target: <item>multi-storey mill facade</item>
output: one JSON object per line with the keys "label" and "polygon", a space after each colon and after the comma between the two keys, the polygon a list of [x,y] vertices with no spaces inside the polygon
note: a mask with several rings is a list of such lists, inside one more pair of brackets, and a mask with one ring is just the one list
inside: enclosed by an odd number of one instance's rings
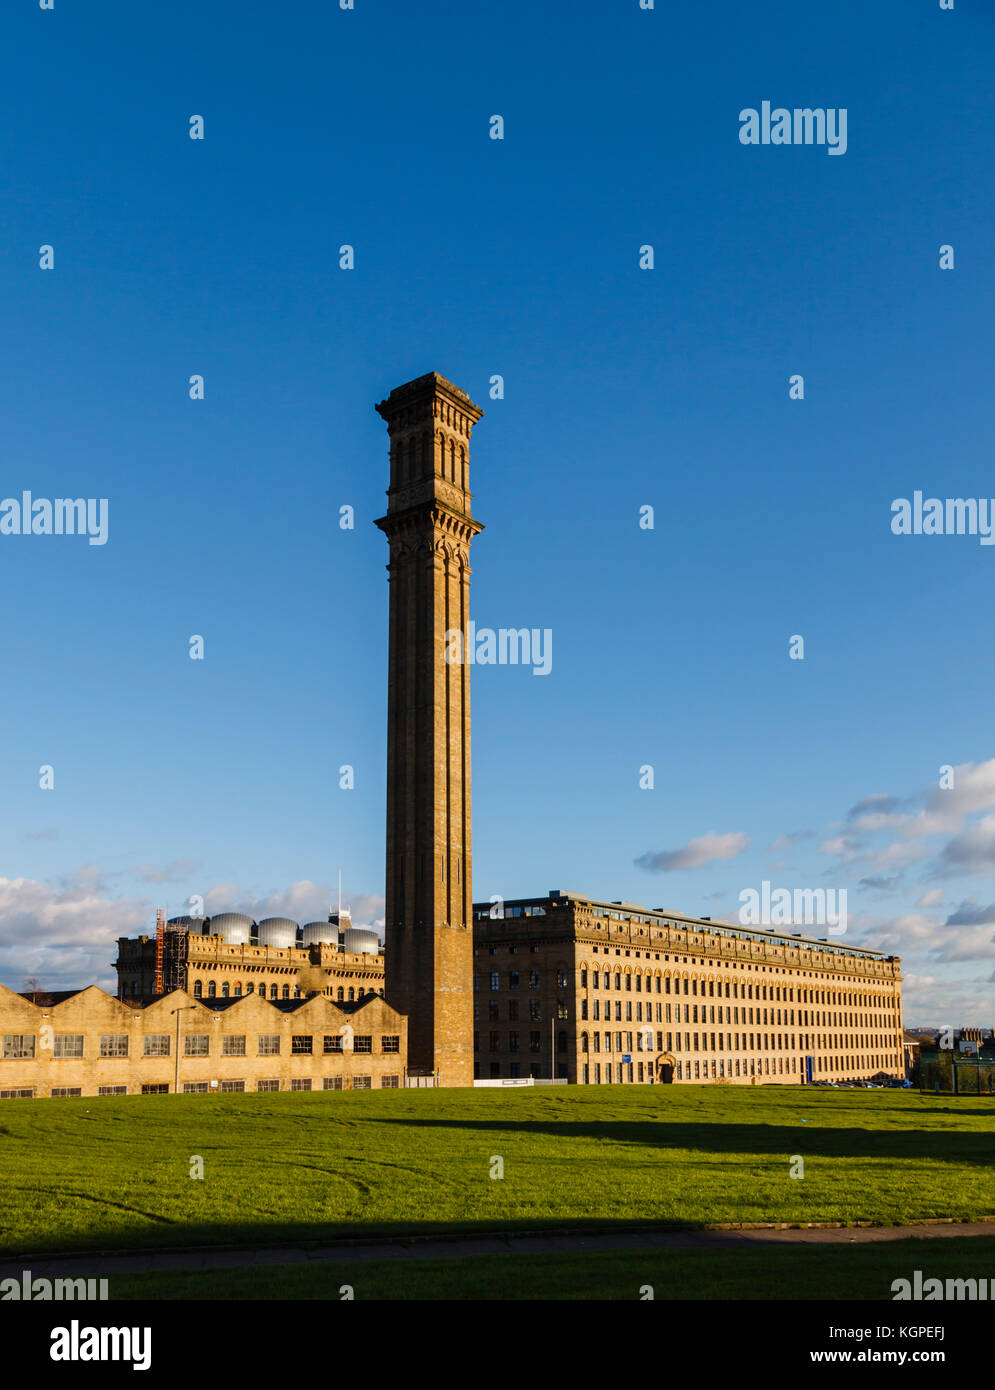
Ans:
{"label": "multi-storey mill facade", "polygon": [[394,389],[376,408],[389,427],[390,478],[387,515],[377,522],[390,542],[385,951],[387,996],[408,1019],[408,1073],[436,1076],[442,1086],[472,1085],[472,889],[469,665],[446,660],[448,632],[467,633],[471,542],[483,526],[472,517],[468,470],[470,433],[483,412],[457,387],[434,372]]}
{"label": "multi-storey mill facade", "polygon": [[900,959],[831,939],[824,940],[798,933],[755,929],[555,891],[547,897],[474,905],[475,1073],[479,1079],[557,1078],[582,1084],[716,1081],[749,1084],[863,1080],[881,1074],[904,1077]]}

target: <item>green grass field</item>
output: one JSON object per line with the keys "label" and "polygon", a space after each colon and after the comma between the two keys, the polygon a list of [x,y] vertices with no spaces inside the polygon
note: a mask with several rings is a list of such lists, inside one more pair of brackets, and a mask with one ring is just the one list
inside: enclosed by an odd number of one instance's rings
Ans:
{"label": "green grass field", "polygon": [[[995,1212],[995,1105],[985,1098],[920,1097],[917,1093],[721,1087],[399,1091],[14,1101],[0,1103],[0,1252],[12,1253],[219,1243],[255,1243],[383,1234],[660,1224],[695,1226],[718,1222],[869,1222],[889,1225],[937,1217],[975,1219]],[[804,1179],[789,1177],[792,1155],[804,1158]],[[195,1155],[203,1159],[204,1179],[189,1176]],[[490,1177],[494,1157],[503,1160],[504,1178]]]}
{"label": "green grass field", "polygon": [[463,1258],[329,1263],[110,1277],[110,1300],[341,1299],[343,1286],[349,1286],[356,1301],[399,1300],[638,1300],[649,1284],[656,1300],[893,1300],[892,1281],[921,1269],[927,1278],[995,1278],[995,1236],[892,1241],[866,1246],[774,1247],[715,1250],[678,1250],[522,1255],[502,1254]]}

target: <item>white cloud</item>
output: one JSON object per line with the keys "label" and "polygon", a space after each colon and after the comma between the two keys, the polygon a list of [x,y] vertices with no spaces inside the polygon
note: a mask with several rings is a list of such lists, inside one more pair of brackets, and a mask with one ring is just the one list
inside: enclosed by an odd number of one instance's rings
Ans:
{"label": "white cloud", "polygon": [[916,906],[924,909],[937,906],[942,900],[943,894],[942,890],[938,888],[927,890],[917,901]]}
{"label": "white cloud", "polygon": [[691,840],[685,845],[675,850],[646,853],[635,861],[638,867],[665,872],[702,867],[712,862],[732,859],[742,853],[750,843],[749,837],[743,832],[732,832],[720,834],[711,831],[703,836]]}
{"label": "white cloud", "polygon": [[116,975],[110,965],[116,955],[116,937],[147,931],[150,905],[139,899],[115,899],[107,897],[100,869],[92,865],[54,884],[23,878],[0,878],[0,978],[11,988],[21,990],[25,976],[36,976],[45,989],[70,989],[95,983],[116,992]]}

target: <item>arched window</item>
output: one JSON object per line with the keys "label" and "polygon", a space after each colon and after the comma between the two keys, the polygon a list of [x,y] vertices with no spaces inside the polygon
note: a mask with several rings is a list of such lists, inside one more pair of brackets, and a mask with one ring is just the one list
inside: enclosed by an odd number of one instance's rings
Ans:
{"label": "arched window", "polygon": [[235,997],[240,997],[242,994],[242,987],[241,983],[236,983],[234,989]]}
{"label": "arched window", "polygon": [[584,1032],[581,1035],[581,1051],[586,1054],[589,1050],[588,1033]]}
{"label": "arched window", "polygon": [[198,979],[194,984],[194,997],[198,999],[202,997],[202,982]]}
{"label": "arched window", "polygon": [[338,1002],[342,1002],[344,999],[344,991],[343,987],[339,986],[336,992],[336,998]]}
{"label": "arched window", "polygon": [[228,982],[224,982],[222,985],[222,998],[230,998],[230,987]]}
{"label": "arched window", "polygon": [[348,1001],[354,1001],[354,991],[353,987],[349,987],[348,992]]}
{"label": "arched window", "polygon": [[212,980],[209,982],[208,989],[208,998],[216,998],[217,990],[216,982]]}
{"label": "arched window", "polygon": [[289,985],[284,984],[282,991],[282,998],[287,1001],[290,997],[290,989]]}

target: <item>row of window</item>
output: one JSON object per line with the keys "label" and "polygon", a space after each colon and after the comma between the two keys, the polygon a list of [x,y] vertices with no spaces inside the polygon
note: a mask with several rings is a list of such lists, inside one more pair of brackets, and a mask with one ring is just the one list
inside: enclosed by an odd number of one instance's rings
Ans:
{"label": "row of window", "polygon": [[[529,1052],[534,1053],[540,1053],[546,1045],[546,1039],[543,1032],[536,1030],[529,1032]],[[520,1051],[520,1032],[512,1030],[507,1034],[507,1051],[514,1053]],[[489,1035],[489,1050],[493,1052],[503,1050],[502,1039],[503,1035],[492,1031]],[[557,1051],[564,1052],[568,1051],[568,1038],[566,1032],[561,1031],[557,1038]],[[479,1033],[475,1032],[473,1040],[474,1052],[480,1051],[479,1038]]]}
{"label": "row of window", "polygon": [[[243,997],[243,987],[239,981],[232,986],[227,982],[222,982],[219,993],[217,981],[211,980],[208,984],[206,998],[213,999],[219,997],[223,999]],[[364,998],[368,995],[384,995],[383,987],[378,990],[348,987],[339,986],[336,991],[336,1002],[355,1002]],[[285,984],[281,987],[273,982],[269,987],[269,999],[274,1000],[280,998],[284,1000],[303,998],[300,986],[292,986]],[[193,987],[193,997],[199,999],[204,997],[203,984],[202,980],[195,980]],[[267,998],[267,987],[265,983],[260,983],[258,993],[261,998]],[[245,994],[250,995],[256,991],[253,981],[246,985]]]}
{"label": "row of window", "polygon": [[[530,1021],[541,1021],[543,1016],[540,999],[528,999],[528,1017]],[[570,1015],[566,999],[557,999],[555,1005],[556,1019],[566,1020]],[[519,1017],[519,1000],[506,1000],[507,1015],[508,1021],[516,1021]],[[500,1020],[500,1002],[496,1000],[488,1000],[488,1020],[493,1022]],[[480,1020],[480,1003],[474,999],[473,1014],[475,1023]]]}
{"label": "row of window", "polygon": [[[346,1084],[350,1079],[339,1076],[322,1078],[322,1089],[341,1091],[350,1087]],[[211,1089],[208,1082],[188,1082],[183,1084],[183,1094],[209,1093]],[[257,1092],[278,1092],[282,1088],[279,1079],[258,1080],[255,1088]],[[351,1077],[351,1089],[355,1090],[372,1089],[373,1078],[369,1075],[359,1075]],[[289,1090],[309,1092],[313,1089],[312,1078],[291,1078]],[[220,1082],[220,1091],[242,1093],[246,1091],[246,1082],[242,1080]],[[399,1089],[400,1078],[398,1074],[380,1076],[379,1083],[382,1089]]]}
{"label": "row of window", "polygon": [[[541,989],[541,971],[532,969],[528,973],[528,988],[533,991]],[[515,970],[508,972],[508,988],[514,990],[520,988],[522,972]],[[496,971],[489,974],[489,986],[491,991],[498,991],[501,987],[501,973]],[[563,989],[568,987],[568,976],[566,970],[557,970],[556,975],[557,987]],[[474,974],[474,990],[479,990],[480,984],[480,975]]]}
{"label": "row of window", "polygon": [[[656,1052],[702,1051],[706,1052],[739,1051],[796,1051],[796,1034],[685,1033],[656,1031]],[[646,1027],[634,1031],[580,1033],[580,1053],[603,1051],[608,1052],[653,1052],[654,1034],[652,1029]],[[811,1048],[855,1046],[853,1039],[846,1043],[840,1036],[830,1037],[797,1035],[797,1049],[806,1052]],[[867,1059],[868,1065],[884,1065],[884,1058],[875,1054]],[[509,1042],[508,1051],[517,1051]],[[499,1046],[491,1046],[492,1051],[501,1050]],[[500,1035],[492,1034],[492,1039]]]}
{"label": "row of window", "polygon": [[[881,1010],[894,1015],[896,1005],[878,996],[845,993],[829,990],[796,989],[787,986],[731,981],[700,980],[696,977],[647,976],[645,980],[645,992],[692,995],[814,1004],[818,1003]],[[635,992],[643,992],[643,975],[615,971],[581,968],[580,973],[580,987],[586,990],[590,978],[592,988],[610,990],[614,979],[614,990],[619,991],[632,991],[632,980],[635,979]]]}
{"label": "row of window", "polygon": [[[856,1027],[886,1026],[876,1015],[847,1016],[819,1011],[696,1004],[667,1004],[655,1003],[655,1022],[699,1023],[795,1025],[797,1011],[799,1026],[816,1025],[845,1026],[845,1021]],[[585,996],[581,1001],[580,1020],[611,1020],[613,1000],[589,999]],[[625,1021],[643,1022],[644,1018],[644,1005],[639,1001],[625,1000]],[[614,1021],[623,1021],[623,1000],[614,1000]],[[652,1022],[654,1005],[648,1002],[645,1006],[645,1021]],[[496,1005],[492,1005],[491,1019],[497,1019]],[[859,1018],[867,1018],[867,1023],[860,1024]],[[869,1022],[874,1017],[876,1024]]]}
{"label": "row of window", "polygon": [[[245,1093],[247,1083],[243,1080],[228,1080],[212,1088],[208,1082],[187,1082],[182,1085],[182,1094],[202,1094],[217,1091],[224,1093]],[[34,1098],[35,1088],[0,1089],[0,1099]],[[337,1076],[322,1078],[322,1090],[339,1090],[350,1089],[347,1083],[350,1078]],[[51,1098],[65,1098],[82,1097],[82,1087],[52,1087],[49,1093]],[[168,1094],[170,1090],[169,1084],[147,1083],[140,1086],[141,1095]],[[257,1081],[255,1089],[259,1092],[278,1092],[281,1088],[280,1080],[276,1078]],[[372,1078],[369,1074],[351,1077],[352,1090],[372,1089]],[[312,1091],[312,1078],[293,1078],[290,1082],[289,1091]],[[98,1096],[127,1095],[127,1086],[99,1086]],[[396,1074],[380,1076],[380,1088],[399,1088],[400,1076]]]}
{"label": "row of window", "polygon": [[[373,1036],[354,1034],[347,1024],[341,1033],[323,1036],[322,1045],[325,1056],[350,1050],[357,1053],[373,1053]],[[36,1057],[36,1034],[3,1035],[0,1054],[4,1060],[28,1060]],[[55,1034],[52,1040],[52,1056],[58,1058],[84,1058],[84,1034]],[[129,1056],[130,1038],[128,1034],[100,1035],[99,1054],[100,1058],[125,1058]],[[170,1034],[145,1034],[143,1040],[143,1056],[148,1057],[170,1057],[172,1039]],[[187,1034],[184,1038],[184,1055],[188,1057],[205,1057],[210,1055],[210,1035]],[[222,1035],[221,1056],[247,1056],[247,1035]],[[274,1056],[281,1054],[281,1035],[258,1035],[258,1055]],[[291,1055],[314,1055],[314,1035],[291,1035]],[[380,1035],[380,1051],[384,1054],[399,1054],[400,1035]]]}

